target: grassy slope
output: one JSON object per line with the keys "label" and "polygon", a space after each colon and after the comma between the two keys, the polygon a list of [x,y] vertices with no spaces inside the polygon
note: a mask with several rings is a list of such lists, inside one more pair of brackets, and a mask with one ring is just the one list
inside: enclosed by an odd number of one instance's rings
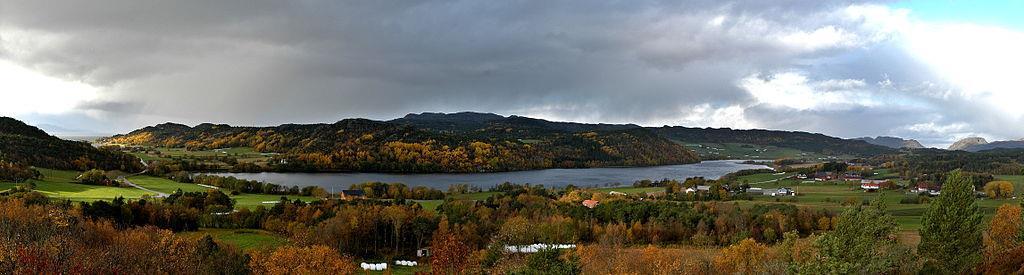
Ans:
{"label": "grassy slope", "polygon": [[134,176],[128,178],[131,182],[146,188],[156,191],[170,194],[175,192],[180,189],[185,192],[205,192],[210,189],[195,184],[187,183],[182,183],[163,178],[148,176]]}
{"label": "grassy slope", "polygon": [[[138,199],[145,195],[156,195],[134,188],[129,188],[98,186],[79,184],[75,183],[75,179],[79,173],[75,171],[65,171],[36,168],[45,176],[40,180],[31,180],[36,186],[37,191],[53,198],[68,199],[74,201],[84,201],[107,200],[120,196],[130,199]],[[13,183],[0,183],[0,190],[6,190],[17,185]]]}

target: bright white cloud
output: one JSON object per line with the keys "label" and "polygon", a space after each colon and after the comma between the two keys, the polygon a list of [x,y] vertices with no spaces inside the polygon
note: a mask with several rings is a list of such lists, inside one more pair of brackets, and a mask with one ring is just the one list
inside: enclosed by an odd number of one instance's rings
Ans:
{"label": "bright white cloud", "polygon": [[675,125],[680,124],[695,127],[727,127],[737,129],[747,129],[756,128],[756,124],[746,119],[745,114],[745,108],[743,106],[735,105],[719,108],[712,107],[710,104],[701,104],[689,110],[681,122],[673,123],[667,123],[664,125]]}
{"label": "bright white cloud", "polygon": [[747,91],[756,99],[758,103],[781,107],[786,107],[801,110],[840,110],[858,106],[876,106],[880,105],[868,90],[869,86],[862,80],[852,79],[834,79],[819,81],[811,81],[804,73],[790,72],[786,72],[765,76],[757,74],[745,78],[740,81],[739,86]]}
{"label": "bright white cloud", "polygon": [[966,100],[971,100],[997,108],[1001,114],[1019,118],[1024,114],[1024,108],[1020,107],[1024,99],[1024,83],[1020,77],[1020,73],[1024,67],[1024,32],[995,27],[970,24],[938,24],[918,23],[904,31],[903,38],[909,52],[929,65],[947,80],[960,88],[961,94]]}
{"label": "bright white cloud", "polygon": [[79,82],[69,81],[44,75],[29,69],[11,63],[7,61],[0,60],[0,110],[0,114],[7,115],[18,115],[34,113],[43,114],[60,114],[70,112],[78,105],[96,98],[97,88]]}

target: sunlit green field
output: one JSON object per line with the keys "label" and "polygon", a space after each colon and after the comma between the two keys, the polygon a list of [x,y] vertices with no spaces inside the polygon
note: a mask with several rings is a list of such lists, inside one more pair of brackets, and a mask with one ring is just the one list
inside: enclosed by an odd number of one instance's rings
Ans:
{"label": "sunlit green field", "polygon": [[[66,171],[37,168],[44,176],[41,180],[32,180],[28,181],[36,184],[35,190],[52,198],[65,199],[76,201],[84,201],[109,200],[118,197],[122,197],[130,199],[139,199],[146,195],[155,195],[155,194],[134,188],[99,186],[79,184],[75,183],[75,179],[80,173],[76,171]],[[17,186],[15,183],[0,183],[0,190],[5,190]]]}
{"label": "sunlit green field", "polygon": [[298,199],[307,202],[315,201],[317,198],[303,196],[287,195],[250,194],[241,194],[230,197],[236,201],[235,208],[254,208],[258,206],[272,207],[277,203],[262,203],[265,202],[278,202],[283,196],[290,200],[294,200]]}
{"label": "sunlit green field", "polygon": [[[75,179],[80,173],[76,171],[66,171],[35,168],[43,174],[43,179],[29,181],[36,184],[35,190],[54,199],[77,201],[111,200],[117,197],[123,197],[127,199],[139,199],[146,195],[153,196],[157,194],[130,187],[113,187],[78,184]],[[134,183],[149,189],[170,194],[180,189],[186,192],[204,192],[210,189],[194,184],[177,182],[167,179],[149,176],[133,176],[128,179]],[[260,205],[270,207],[275,204],[264,204],[263,202],[280,200],[281,195],[252,194],[241,194],[230,197],[236,200],[236,208],[254,208]],[[299,199],[307,202],[316,200],[316,198],[303,196],[285,196],[291,200]],[[0,183],[0,190],[6,190],[17,186],[17,183]]]}
{"label": "sunlit green field", "polygon": [[178,182],[168,179],[142,175],[144,176],[133,176],[128,178],[129,181],[143,187],[156,191],[170,194],[180,190],[184,192],[204,192],[210,189],[209,188],[200,186],[196,184]]}

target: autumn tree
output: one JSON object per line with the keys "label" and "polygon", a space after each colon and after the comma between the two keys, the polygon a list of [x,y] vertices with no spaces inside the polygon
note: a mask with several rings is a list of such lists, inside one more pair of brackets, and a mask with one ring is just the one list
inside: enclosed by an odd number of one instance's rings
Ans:
{"label": "autumn tree", "polygon": [[285,246],[268,253],[254,253],[249,264],[254,274],[355,274],[360,271],[354,260],[346,256],[342,256],[334,249],[324,246],[297,247],[291,246]]}
{"label": "autumn tree", "polygon": [[921,239],[918,249],[919,253],[925,258],[928,271],[958,273],[964,273],[972,269],[980,259],[982,246],[982,216],[976,201],[971,178],[957,170],[951,173],[944,184],[941,195],[932,202],[924,214],[920,231]]}
{"label": "autumn tree", "polygon": [[1022,209],[1019,205],[1003,204],[997,210],[984,237],[984,261],[980,269],[983,273],[990,274],[1002,274],[1019,273],[1024,265],[1024,246],[1021,245],[1021,239]]}
{"label": "autumn tree", "polygon": [[993,181],[986,184],[983,189],[987,196],[994,199],[1003,199],[1012,197],[1014,193],[1014,187],[1012,183],[1008,181]]}
{"label": "autumn tree", "polygon": [[105,172],[101,170],[94,169],[85,172],[78,176],[78,180],[81,184],[111,186],[115,183],[107,177]]}
{"label": "autumn tree", "polygon": [[581,274],[581,269],[578,258],[571,254],[563,256],[559,250],[553,249],[544,249],[528,256],[526,266],[522,269],[511,273],[514,274],[555,274],[564,275]]}
{"label": "autumn tree", "polygon": [[431,245],[431,269],[436,274],[460,274],[468,267],[468,259],[472,251],[468,245],[457,235],[451,232],[439,232],[434,235]]}
{"label": "autumn tree", "polygon": [[723,274],[733,274],[737,273],[746,274],[751,274],[764,272],[767,268],[763,263],[771,257],[768,252],[768,246],[758,243],[754,240],[749,238],[743,240],[736,244],[721,250],[718,255],[714,258],[713,262],[716,272]]}

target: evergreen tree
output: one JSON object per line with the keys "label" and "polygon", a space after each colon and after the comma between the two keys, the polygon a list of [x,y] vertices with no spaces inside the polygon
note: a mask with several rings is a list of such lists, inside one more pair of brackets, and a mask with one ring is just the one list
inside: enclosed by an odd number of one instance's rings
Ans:
{"label": "evergreen tree", "polygon": [[797,266],[798,273],[803,274],[876,274],[893,273],[900,268],[910,268],[907,257],[910,251],[898,242],[896,235],[899,230],[898,225],[893,217],[886,212],[886,208],[881,199],[876,199],[871,206],[859,206],[847,210],[840,216],[839,221],[834,231],[824,233],[814,244],[819,250],[818,258],[804,266]]}
{"label": "evergreen tree", "polygon": [[970,271],[980,259],[982,244],[982,217],[975,199],[975,193],[971,179],[958,170],[951,173],[947,179],[937,200],[932,202],[923,217],[922,226],[920,230],[921,240],[918,250],[920,255],[926,259],[926,268],[932,271],[942,273],[965,273]]}

